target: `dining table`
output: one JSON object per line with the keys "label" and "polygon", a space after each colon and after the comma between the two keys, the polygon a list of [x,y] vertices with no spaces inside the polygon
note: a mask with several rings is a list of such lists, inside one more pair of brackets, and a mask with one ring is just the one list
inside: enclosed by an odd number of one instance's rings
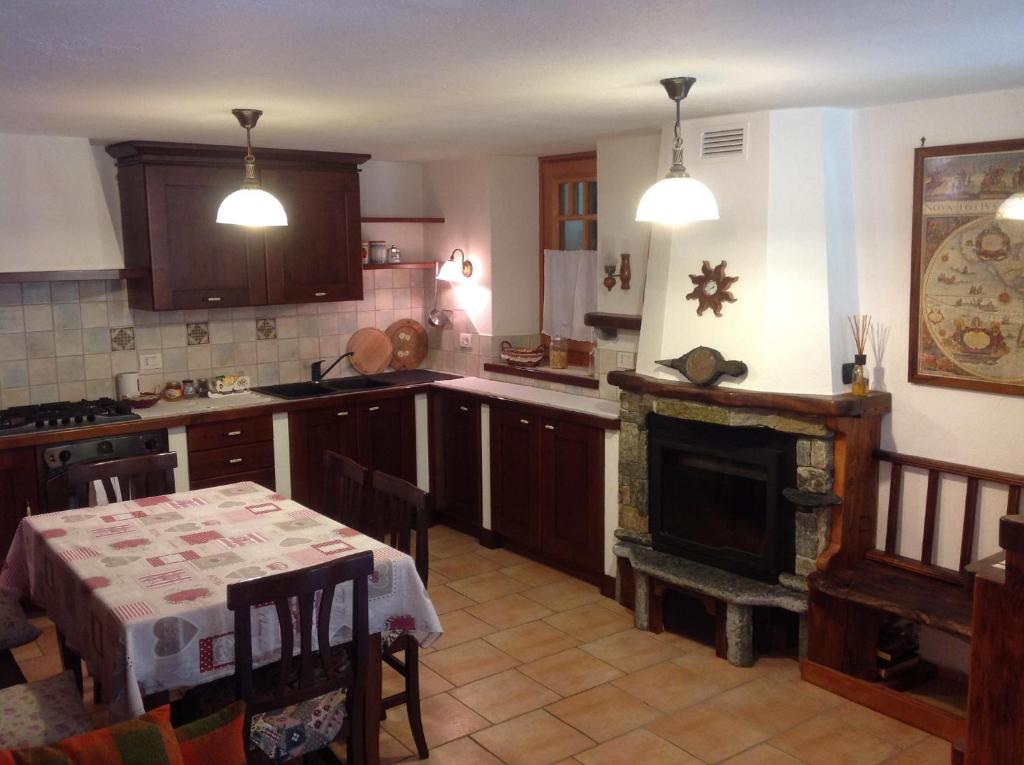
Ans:
{"label": "dining table", "polygon": [[[368,583],[370,648],[366,710],[368,762],[377,762],[381,692],[381,635],[409,634],[427,648],[443,634],[439,617],[409,555],[337,522],[274,491],[248,481],[221,486],[26,517],[21,521],[0,575],[0,587],[27,595],[48,613],[70,650],[81,657],[99,685],[112,722],[143,714],[148,700],[234,674],[234,616],[226,607],[228,584],[311,566],[366,550],[373,552],[374,570]],[[351,599],[338,587],[331,613],[332,643],[346,642],[350,635]],[[274,629],[276,646],[260,646],[280,653],[280,634]]]}

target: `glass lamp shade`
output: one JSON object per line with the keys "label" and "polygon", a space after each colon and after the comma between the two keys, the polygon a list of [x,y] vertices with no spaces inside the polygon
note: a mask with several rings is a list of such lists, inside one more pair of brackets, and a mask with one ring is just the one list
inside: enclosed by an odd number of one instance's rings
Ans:
{"label": "glass lamp shade", "polygon": [[719,220],[719,211],[714,195],[702,182],[688,176],[664,178],[645,192],[637,208],[636,221],[669,224],[683,224],[703,220]]}
{"label": "glass lamp shade", "polygon": [[259,188],[246,187],[233,192],[223,200],[218,210],[216,222],[252,227],[287,226],[287,216],[282,205],[273,195]]}
{"label": "glass lamp shade", "polygon": [[1001,204],[996,213],[996,217],[1000,219],[1007,220],[1024,221],[1024,192],[1018,192],[1009,197]]}
{"label": "glass lamp shade", "polygon": [[462,282],[464,279],[461,264],[452,259],[444,262],[439,271],[436,277],[437,280],[451,282]]}

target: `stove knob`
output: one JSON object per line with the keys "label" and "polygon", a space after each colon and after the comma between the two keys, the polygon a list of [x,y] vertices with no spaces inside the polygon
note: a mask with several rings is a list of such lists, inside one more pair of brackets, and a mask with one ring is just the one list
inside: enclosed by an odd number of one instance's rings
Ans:
{"label": "stove knob", "polygon": [[72,422],[70,417],[66,417],[62,418],[61,423],[64,425],[68,425]]}
{"label": "stove knob", "polygon": [[52,418],[48,420],[48,424],[52,427],[58,425],[58,421],[56,418]]}
{"label": "stove knob", "polygon": [[97,451],[102,454],[110,454],[113,450],[113,444],[109,441],[102,441],[97,444]]}
{"label": "stove knob", "polygon": [[62,450],[59,455],[59,458],[62,463],[67,462],[71,457],[70,451],[66,450]]}
{"label": "stove knob", "polygon": [[158,445],[155,439],[150,438],[145,440],[144,446],[148,451],[153,452],[158,451]]}
{"label": "stove knob", "polygon": [[83,417],[80,415],[74,417],[74,423],[79,424],[83,423]]}
{"label": "stove knob", "polygon": [[89,413],[86,418],[89,423],[93,422],[96,420],[96,416],[97,415]]}

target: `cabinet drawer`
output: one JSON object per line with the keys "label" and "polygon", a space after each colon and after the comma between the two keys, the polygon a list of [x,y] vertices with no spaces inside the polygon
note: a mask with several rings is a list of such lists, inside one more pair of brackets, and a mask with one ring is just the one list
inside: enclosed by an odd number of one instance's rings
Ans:
{"label": "cabinet drawer", "polygon": [[219,449],[190,453],[189,460],[190,478],[194,481],[200,481],[217,476],[229,475],[274,467],[273,442],[267,441],[261,443],[241,445]]}
{"label": "cabinet drawer", "polygon": [[207,488],[245,481],[251,481],[270,490],[276,489],[275,480],[275,472],[273,468],[268,469],[252,471],[228,475],[218,476],[202,480],[190,480],[190,489],[194,490]]}
{"label": "cabinet drawer", "polygon": [[271,415],[262,415],[248,418],[189,426],[187,430],[187,441],[189,452],[194,452],[273,440]]}

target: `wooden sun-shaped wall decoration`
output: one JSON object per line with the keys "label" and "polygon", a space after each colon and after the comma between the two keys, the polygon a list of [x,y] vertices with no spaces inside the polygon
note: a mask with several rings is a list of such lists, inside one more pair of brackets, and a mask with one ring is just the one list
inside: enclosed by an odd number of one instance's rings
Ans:
{"label": "wooden sun-shaped wall decoration", "polygon": [[735,296],[729,291],[729,287],[737,281],[739,277],[726,276],[724,272],[727,264],[724,260],[718,265],[712,269],[709,262],[705,260],[702,265],[702,275],[691,274],[690,278],[695,287],[693,291],[686,295],[686,299],[698,300],[697,314],[702,315],[705,310],[710,307],[716,316],[720,318],[723,302],[736,302]]}

